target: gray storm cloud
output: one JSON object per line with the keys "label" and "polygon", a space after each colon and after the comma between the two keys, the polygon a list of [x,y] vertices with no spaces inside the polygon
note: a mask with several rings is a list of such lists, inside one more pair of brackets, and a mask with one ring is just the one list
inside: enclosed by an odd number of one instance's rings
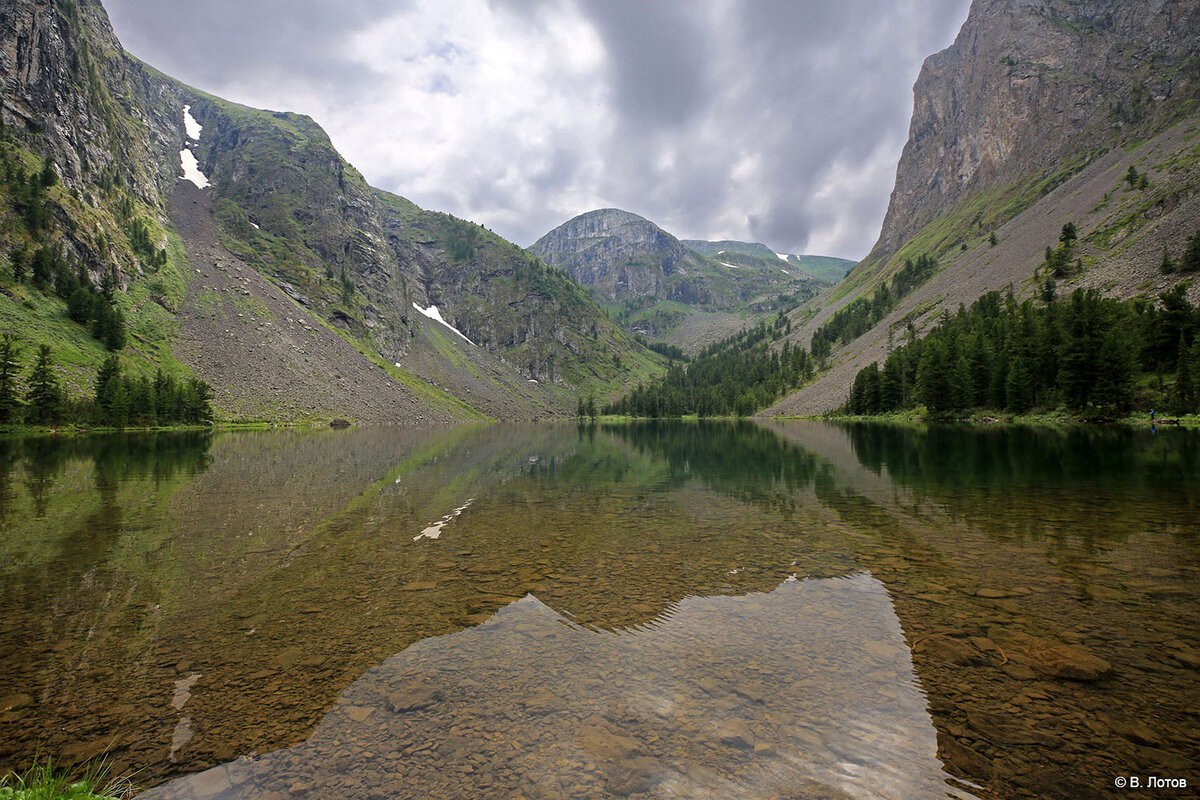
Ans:
{"label": "gray storm cloud", "polygon": [[682,237],[760,240],[777,250],[861,258],[878,236],[912,108],[911,88],[924,57],[948,45],[966,15],[968,0],[772,0],[661,2],[613,0],[106,0],[117,33],[131,53],[193,85],[246,104],[306,112],[329,130],[338,148],[375,184],[425,205],[479,222],[524,245],[573,215],[612,205],[642,214]]}

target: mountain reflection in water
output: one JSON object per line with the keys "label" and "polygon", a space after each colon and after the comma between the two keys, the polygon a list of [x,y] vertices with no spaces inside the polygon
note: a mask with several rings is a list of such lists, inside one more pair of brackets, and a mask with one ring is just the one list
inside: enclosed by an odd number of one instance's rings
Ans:
{"label": "mountain reflection in water", "polygon": [[649,624],[615,632],[581,627],[528,594],[473,629],[420,641],[362,676],[345,691],[305,743],[254,759],[233,762],[152,790],[142,800],[295,796],[427,798],[592,797],[716,798],[803,797],[906,799],[946,797],[949,788],[936,755],[937,741],[896,615],[884,585],[864,573],[852,577],[785,582],[770,592],[737,597],[689,597]]}
{"label": "mountain reflection in water", "polygon": [[1200,433],[1185,430],[997,428],[675,422],[602,426],[545,425],[0,440],[0,772],[25,766],[40,752],[69,763],[98,755],[151,792],[249,798],[434,796],[587,797],[598,795],[795,798],[920,797],[967,791],[982,798],[1071,800],[1104,796],[1123,769],[1188,779],[1200,747]]}

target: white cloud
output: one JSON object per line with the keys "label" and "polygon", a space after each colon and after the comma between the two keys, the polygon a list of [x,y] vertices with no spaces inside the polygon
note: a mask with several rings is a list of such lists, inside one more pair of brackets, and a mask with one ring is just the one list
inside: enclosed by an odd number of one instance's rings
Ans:
{"label": "white cloud", "polygon": [[878,235],[911,111],[911,87],[924,56],[948,44],[966,12],[967,0],[839,0],[691,0],[682,3],[600,0],[261,0],[262,6],[235,0],[210,0],[231,12],[196,15],[185,37],[176,27],[183,0],[106,0],[123,41],[147,61],[206,90],[249,105],[308,113],[330,133],[335,145],[373,184],[408,197],[423,206],[472,219],[523,245],[570,217],[598,207],[617,206],[644,215],[681,237],[759,240],[776,250],[862,257]]}

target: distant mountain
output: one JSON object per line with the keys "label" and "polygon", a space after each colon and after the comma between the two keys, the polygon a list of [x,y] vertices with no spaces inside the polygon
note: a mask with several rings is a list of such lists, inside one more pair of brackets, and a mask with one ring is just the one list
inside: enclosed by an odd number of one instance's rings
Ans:
{"label": "distant mountain", "polygon": [[744,325],[746,317],[784,310],[813,295],[825,285],[800,269],[798,263],[785,262],[763,247],[769,259],[733,251],[726,256],[697,252],[652,222],[630,212],[614,209],[600,209],[575,217],[539,239],[528,251],[563,270],[592,291],[627,329],[646,336],[670,341],[690,350],[711,342],[716,334],[736,331]]}
{"label": "distant mountain", "polygon": [[837,283],[856,266],[857,262],[840,258],[825,256],[781,254],[760,243],[750,243],[731,240],[714,241],[692,240],[683,240],[683,244],[695,252],[715,258],[733,254],[737,254],[761,260],[765,263],[773,264],[772,259],[797,267],[818,280],[830,284]]}
{"label": "distant mountain", "polygon": [[529,248],[530,252],[571,275],[578,282],[591,288],[597,298],[609,302],[618,302],[629,298],[650,296],[695,304],[713,302],[712,291],[698,275],[702,262],[674,237],[653,223],[633,213],[611,208],[592,211],[573,218],[542,237]]}
{"label": "distant mountain", "polygon": [[[563,273],[475,224],[422,209],[399,197],[375,190],[337,153],[324,130],[306,115],[250,109],[186,86],[127,55],[117,40],[102,6],[93,0],[11,0],[0,7],[0,264],[35,262],[48,276],[21,276],[21,269],[0,268],[0,327],[17,332],[26,346],[49,344],[74,396],[87,393],[106,351],[85,325],[72,321],[65,301],[76,283],[104,287],[129,326],[121,361],[130,374],[153,376],[156,369],[202,377],[214,386],[216,411],[224,418],[301,421],[331,419],[398,421],[541,417],[574,411],[576,395],[610,396],[630,379],[660,372],[663,361],[610,321],[592,297]],[[33,201],[25,175],[45,175]]]}

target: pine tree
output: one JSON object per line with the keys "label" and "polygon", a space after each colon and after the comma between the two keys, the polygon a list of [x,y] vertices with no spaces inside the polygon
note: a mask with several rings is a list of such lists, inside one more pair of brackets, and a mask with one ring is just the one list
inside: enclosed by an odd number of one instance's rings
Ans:
{"label": "pine tree", "polygon": [[23,249],[18,248],[12,251],[10,255],[11,267],[14,283],[23,283],[28,273],[28,257],[27,252]]}
{"label": "pine tree", "polygon": [[1019,355],[1012,359],[1005,383],[1005,402],[1008,409],[1013,412],[1018,414],[1027,412],[1033,405],[1033,389],[1032,382],[1025,359]]}
{"label": "pine tree", "polygon": [[55,185],[58,181],[58,177],[51,159],[47,156],[44,160],[42,169],[40,175],[40,181],[42,186],[47,188]]}
{"label": "pine tree", "polygon": [[105,359],[97,373],[94,396],[99,420],[102,424],[108,423],[112,411],[113,399],[117,384],[120,379],[120,364],[117,356],[113,353]]}
{"label": "pine tree", "polygon": [[960,410],[969,408],[974,405],[975,391],[975,384],[970,362],[964,354],[960,354],[956,361],[953,374],[951,378],[951,395],[954,408]]}
{"label": "pine tree", "polygon": [[21,404],[17,395],[16,378],[19,371],[19,365],[20,347],[19,342],[12,332],[5,332],[0,339],[0,424],[10,424],[16,422],[17,417]]}
{"label": "pine tree", "polygon": [[50,348],[47,344],[39,347],[37,359],[28,379],[29,388],[27,394],[28,411],[27,420],[33,424],[52,425],[60,421],[63,403],[63,394],[53,367]]}
{"label": "pine tree", "polygon": [[1171,397],[1172,408],[1176,413],[1183,414],[1191,413],[1196,407],[1196,392],[1195,379],[1192,372],[1192,353],[1181,337],[1179,351],[1175,382],[1172,388]]}
{"label": "pine tree", "polygon": [[1169,274],[1175,271],[1175,265],[1171,259],[1167,245],[1164,242],[1162,254],[1162,259],[1160,263],[1160,272],[1164,274]]}
{"label": "pine tree", "polygon": [[886,412],[900,409],[904,403],[903,373],[902,356],[897,352],[893,352],[886,361],[880,380],[880,410]]}
{"label": "pine tree", "polygon": [[952,405],[952,400],[949,370],[945,348],[941,341],[935,339],[931,341],[927,340],[920,359],[916,375],[918,398],[930,411],[937,412],[949,410]]}
{"label": "pine tree", "polygon": [[1194,272],[1200,270],[1200,229],[1187,239],[1186,247],[1179,261],[1179,270],[1182,272]]}
{"label": "pine tree", "polygon": [[1111,328],[1105,335],[1098,357],[1098,374],[1092,396],[1097,405],[1107,410],[1119,413],[1129,409],[1133,385],[1135,368],[1132,359],[1132,351],[1119,329]]}
{"label": "pine tree", "polygon": [[110,396],[110,403],[105,420],[106,424],[115,427],[124,427],[129,423],[130,401],[128,382],[126,378],[118,378],[113,381],[113,385]]}

